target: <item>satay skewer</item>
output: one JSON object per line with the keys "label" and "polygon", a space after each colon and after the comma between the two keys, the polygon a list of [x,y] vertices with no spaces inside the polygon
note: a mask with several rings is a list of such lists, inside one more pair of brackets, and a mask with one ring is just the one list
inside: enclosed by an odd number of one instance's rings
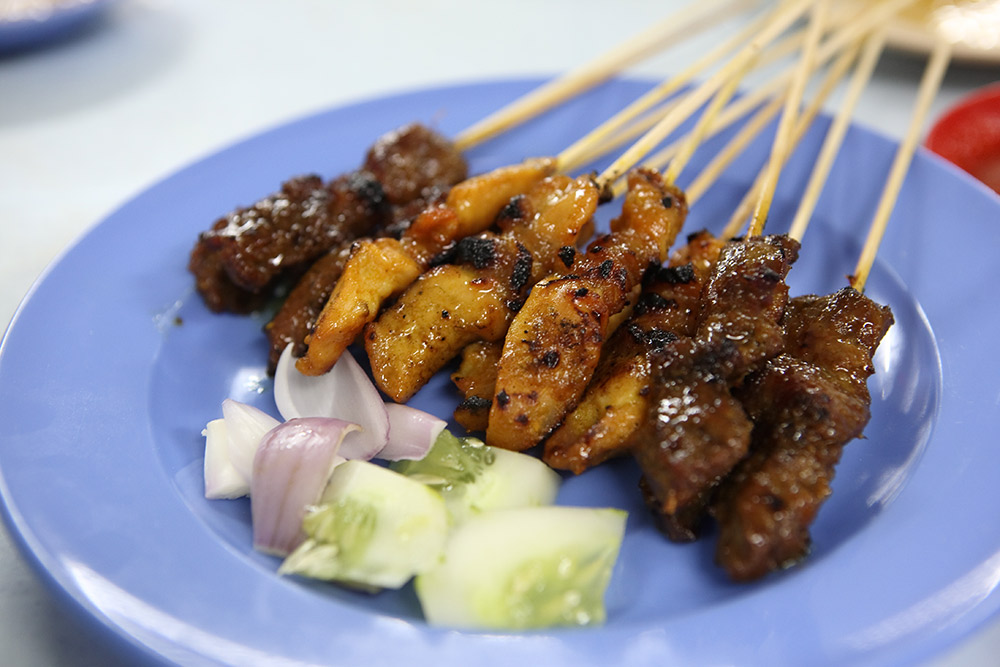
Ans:
{"label": "satay skewer", "polygon": [[953,46],[949,41],[941,40],[936,44],[923,75],[908,130],[896,153],[895,157],[861,254],[853,274],[849,279],[852,287],[859,291],[863,291],[877,252],[912,160],[927,113],[939,89],[951,58]]}
{"label": "satay skewer", "polygon": [[886,29],[884,26],[875,31],[867,40],[842,104],[828,131],[809,180],[790,228],[789,235],[801,241],[847,131],[853,113],[861,94],[869,81],[885,45]]}
{"label": "satay skewer", "polygon": [[[560,154],[561,164],[568,169],[579,167],[593,159],[592,146],[606,145],[611,137],[617,132],[661,101],[681,89],[767,27],[770,22],[781,17],[784,10],[779,8],[754,20],[734,35],[673,76],[651,89],[629,105],[572,144]],[[638,134],[632,134],[610,144],[600,154],[606,154],[630,139],[634,139]],[[660,119],[666,113],[665,109],[649,114],[648,119]],[[639,129],[639,134],[649,130],[650,124]]]}
{"label": "satay skewer", "polygon": [[[635,140],[650,129],[684,98],[681,94],[668,100],[607,138],[600,138],[591,143],[588,150],[573,156],[573,162],[566,161],[567,168],[574,169],[610,153]],[[718,116],[710,125],[708,131],[710,136],[725,129],[786,87],[793,71],[787,70],[748,92],[721,111]],[[800,48],[803,35],[798,31],[760,55],[756,68],[761,68],[785,57]],[[680,141],[675,141],[647,158],[648,164],[666,164],[680,149]]]}
{"label": "satay skewer", "polygon": [[773,197],[780,173],[792,149],[792,143],[798,111],[804,94],[806,85],[812,73],[829,8],[829,0],[820,0],[813,8],[809,26],[809,31],[792,85],[786,100],[769,161],[765,171],[763,185],[760,191],[749,230],[749,236],[759,236],[762,232]]}
{"label": "satay skewer", "polygon": [[750,43],[745,46],[710,77],[675,106],[657,123],[596,178],[600,184],[611,184],[632,167],[638,163],[700,107],[743,66],[746,59],[754,57],[786,30],[806,11],[819,0],[800,0],[784,5]]}
{"label": "satay skewer", "polygon": [[[751,141],[757,137],[760,129],[777,115],[784,103],[784,98],[776,96],[768,106],[760,110],[730,141],[699,174],[687,189],[692,202],[699,200]],[[832,64],[809,106],[802,112],[796,127],[793,143],[797,143],[809,127],[824,103],[847,72],[851,64],[857,56],[857,47],[846,51]],[[763,171],[738,206],[731,222],[721,234],[721,238],[731,238],[736,235],[749,214],[756,196],[761,186]]]}
{"label": "satay skewer", "polygon": [[760,0],[715,0],[711,2],[694,2],[639,34],[631,37],[609,51],[527,94],[457,134],[454,141],[457,148],[463,151],[523,122],[593,86],[606,80],[638,61],[682,40],[692,37],[716,22],[718,16],[743,11],[760,4]]}

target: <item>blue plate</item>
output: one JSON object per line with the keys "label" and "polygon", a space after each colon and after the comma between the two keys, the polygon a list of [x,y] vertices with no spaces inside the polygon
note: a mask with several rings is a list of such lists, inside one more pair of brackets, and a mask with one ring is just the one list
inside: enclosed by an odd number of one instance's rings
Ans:
{"label": "blue plate", "polygon": [[[867,288],[869,296],[892,307],[897,321],[879,350],[871,386],[874,415],[863,440],[850,444],[814,531],[814,552],[804,564],[749,585],[730,584],[712,562],[713,536],[688,546],[669,543],[656,533],[636,490],[637,471],[623,460],[565,481],[560,503],[619,506],[631,510],[626,538],[608,595],[609,617],[605,627],[512,634],[460,632],[428,628],[411,590],[372,596],[275,576],[276,560],[251,551],[248,501],[207,501],[202,498],[202,425],[220,414],[220,401],[230,396],[272,410],[260,318],[209,314],[195,295],[185,262],[197,234],[224,212],[274,191],[282,180],[305,171],[331,176],[359,165],[368,143],[384,131],[421,119],[452,135],[538,82],[514,81],[420,91],[333,110],[266,132],[202,160],[148,189],[86,234],[36,284],[5,335],[0,353],[0,479],[8,523],[23,548],[58,589],[149,657],[191,664],[249,664],[271,660],[300,664],[532,664],[558,665],[755,663],[773,665],[913,662],[956,642],[994,613],[1000,604],[1000,525],[998,521],[1000,450],[995,445],[998,361],[992,341],[1000,322],[991,287],[978,282],[1000,276],[1000,199],[955,169],[924,153],[917,156]],[[894,150],[891,142],[854,127],[827,186],[791,280],[793,292],[829,292],[841,287],[854,265]],[[529,155],[554,154],[648,87],[635,81],[616,81],[469,153],[476,173]],[[719,229],[767,154],[768,137],[762,137],[693,210],[687,229]],[[779,187],[768,231],[781,231],[792,216],[826,121],[805,138]],[[416,405],[448,417],[457,398],[442,374],[414,398]]]}
{"label": "blue plate", "polygon": [[50,43],[75,33],[98,18],[112,4],[113,0],[75,0],[53,4],[50,8],[42,9],[31,15],[18,15],[6,19],[0,12],[0,54],[17,51]]}

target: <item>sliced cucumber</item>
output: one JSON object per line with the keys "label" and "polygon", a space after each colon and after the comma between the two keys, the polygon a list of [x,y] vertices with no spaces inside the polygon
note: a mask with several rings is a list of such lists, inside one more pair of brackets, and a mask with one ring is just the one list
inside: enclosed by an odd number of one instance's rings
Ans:
{"label": "sliced cucumber", "polygon": [[624,534],[626,514],[623,510],[556,506],[501,510],[473,517],[453,530],[440,565],[416,578],[415,586],[426,618],[432,625],[451,627],[512,630],[558,626],[598,624],[605,620],[604,597]]}
{"label": "sliced cucumber", "polygon": [[425,457],[415,461],[399,461],[392,468],[441,492],[454,523],[460,523],[468,518],[489,510],[548,505],[554,501],[561,479],[558,474],[537,458],[524,454],[487,446],[480,440],[473,438],[458,438],[444,430]]}
{"label": "sliced cucumber", "polygon": [[437,564],[440,558],[447,538],[448,518],[444,503],[439,493],[398,473],[369,462],[354,460],[343,463],[336,468],[318,506],[309,510],[303,521],[303,528],[308,538],[280,565],[279,574],[295,574],[369,588],[399,588],[417,574]]}

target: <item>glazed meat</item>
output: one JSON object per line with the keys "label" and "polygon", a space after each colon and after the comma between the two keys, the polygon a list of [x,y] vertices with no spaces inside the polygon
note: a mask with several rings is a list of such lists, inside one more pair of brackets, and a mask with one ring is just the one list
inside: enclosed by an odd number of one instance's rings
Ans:
{"label": "glazed meat", "polygon": [[[342,273],[351,252],[354,240],[348,240],[335,246],[314,262],[303,276],[297,282],[264,330],[270,345],[268,364],[269,372],[273,373],[282,352],[289,345],[293,345],[293,356],[302,356],[306,349],[305,340]],[[424,189],[425,194],[404,205],[393,207],[394,219],[390,225],[375,231],[375,236],[397,236],[408,227],[413,218],[424,209],[442,202],[448,191],[442,186]]]}
{"label": "glazed meat", "polygon": [[702,295],[701,313],[695,336],[666,345],[651,357],[651,385],[648,416],[633,437],[632,451],[643,474],[642,485],[647,503],[658,517],[661,527],[671,539],[683,541],[694,539],[714,488],[749,451],[751,424],[738,401],[729,392],[749,372],[782,350],[783,334],[780,323],[787,300],[787,286],[784,281],[798,253],[798,242],[786,236],[763,236],[728,242],[723,248],[716,267]]}
{"label": "glazed meat", "polygon": [[512,198],[496,219],[500,233],[487,232],[460,240],[449,263],[437,265],[419,277],[410,287],[365,330],[364,342],[376,384],[395,401],[405,402],[431,377],[466,346],[480,340],[501,341],[532,285],[552,271],[564,247],[572,250],[598,205],[598,189],[589,179],[552,176],[535,185],[528,193]]}
{"label": "glazed meat", "polygon": [[502,341],[489,342],[485,341],[478,341],[463,348],[459,367],[451,376],[452,381],[464,398],[454,412],[454,419],[468,431],[485,431],[488,424],[489,411],[495,389],[497,368],[502,351]]}
{"label": "glazed meat", "polygon": [[663,262],[686,216],[687,206],[682,191],[664,183],[658,172],[642,168],[629,174],[629,187],[620,217],[612,221],[612,233],[595,239],[583,254],[578,252],[564,275],[538,283],[515,318],[504,342],[486,436],[488,444],[521,451],[539,443],[578,402],[592,376],[615,317],[634,301],[646,270]]}
{"label": "glazed meat", "polygon": [[554,170],[556,161],[544,158],[528,160],[521,164],[502,168],[466,180],[451,189],[444,204],[430,208],[420,214],[398,240],[391,238],[367,239],[356,244],[339,280],[317,319],[312,332],[307,338],[307,353],[297,360],[297,368],[305,375],[320,375],[330,370],[343,352],[361,333],[366,325],[376,319],[384,302],[402,292],[433,264],[434,260],[461,238],[482,232],[491,226],[499,213],[512,197],[525,193]]}
{"label": "glazed meat", "polygon": [[577,474],[608,459],[628,452],[632,435],[647,415],[650,371],[649,354],[679,338],[693,336],[701,306],[701,292],[718,257],[722,242],[706,231],[689,236],[688,243],[675,253],[669,266],[650,271],[632,317],[612,335],[604,349],[593,378],[580,402],[545,442],[544,459],[551,467],[569,470]]}
{"label": "glazed meat", "polygon": [[282,280],[302,274],[312,262],[332,248],[363,235],[374,233],[395,221],[394,207],[402,206],[437,187],[450,185],[465,178],[466,167],[463,159],[448,140],[422,126],[412,125],[382,137],[369,151],[363,169],[340,176],[327,184],[317,175],[300,176],[285,182],[279,192],[217,220],[208,231],[201,234],[191,254],[189,268],[195,276],[197,288],[210,310],[244,312],[259,306]]}
{"label": "glazed meat", "polygon": [[786,350],[748,378],[738,394],[753,421],[752,452],[723,486],[713,509],[721,529],[715,559],[734,580],[754,580],[773,570],[793,564],[806,555],[810,545],[809,528],[823,502],[831,494],[830,483],[845,444],[860,436],[871,415],[867,379],[874,371],[871,358],[893,321],[890,309],[877,304],[850,287],[830,295],[794,298],[786,316]]}

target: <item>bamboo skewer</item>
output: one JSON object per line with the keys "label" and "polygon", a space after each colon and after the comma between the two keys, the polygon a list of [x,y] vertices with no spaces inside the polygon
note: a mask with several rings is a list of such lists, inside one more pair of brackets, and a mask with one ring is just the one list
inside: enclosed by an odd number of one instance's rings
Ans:
{"label": "bamboo skewer", "polygon": [[[799,117],[792,142],[793,146],[798,143],[809,128],[825,102],[841,79],[845,76],[851,64],[857,56],[859,45],[855,45],[851,50],[844,52],[831,67],[809,106]],[[763,184],[764,173],[761,172],[736,209],[722,234],[722,238],[731,238],[737,235],[753,209],[754,203]],[[712,167],[710,178],[713,182],[725,169],[729,163],[720,164]],[[705,187],[710,187],[710,181]]]}
{"label": "bamboo skewer", "polygon": [[936,46],[932,53],[922,78],[908,130],[897,151],[884,189],[863,248],[854,272],[850,279],[850,285],[859,291],[863,291],[877,252],[906,175],[910,166],[928,110],[939,89],[950,60],[952,52],[952,43],[942,40]]}
{"label": "bamboo skewer", "polygon": [[675,183],[679,175],[704,139],[710,127],[716,120],[723,107],[730,101],[744,77],[754,66],[758,58],[757,53],[743,64],[716,94],[709,106],[700,116],[695,127],[689,134],[670,163],[664,174],[664,180],[671,184]]}
{"label": "bamboo skewer", "polygon": [[720,12],[744,10],[751,6],[758,4],[758,0],[717,0],[713,2],[695,2],[637,36],[632,37],[602,56],[538,88],[459,133],[455,140],[457,148],[463,151],[494,136],[611,77],[630,65],[662,49],[664,45],[696,34],[713,23]]}
{"label": "bamboo skewer", "polygon": [[809,25],[807,38],[797,71],[787,97],[768,164],[765,171],[764,179],[749,229],[749,236],[757,236],[762,233],[781,170],[791,151],[797,113],[802,101],[806,85],[812,73],[829,7],[829,0],[819,0],[813,9]]}
{"label": "bamboo skewer", "polygon": [[[594,143],[588,151],[578,153],[572,164],[566,163],[566,169],[574,169],[611,152],[630,141],[634,140],[650,129],[681,100],[677,99],[668,102],[659,109],[637,120],[629,126],[612,136]],[[790,79],[791,71],[787,71],[756,88],[723,109],[709,127],[707,136],[711,136],[727,128],[771,96],[780,92]],[[663,165],[669,162],[680,148],[681,142],[677,141],[653,154],[647,160],[648,164]],[[767,55],[757,60],[760,66],[774,57],[770,50]],[[788,42],[800,43],[796,34]]]}
{"label": "bamboo skewer", "polygon": [[[773,14],[758,17],[735,35],[716,47],[674,76],[655,87],[563,151],[560,156],[560,163],[566,169],[572,169],[584,164],[591,159],[590,147],[606,141],[625,125],[653,107],[659,102],[680,89],[766,27]],[[651,117],[661,117],[660,113]]]}
{"label": "bamboo skewer", "polygon": [[739,70],[747,58],[753,58],[786,29],[817,0],[800,0],[782,6],[783,11],[748,45],[741,50],[711,77],[678,104],[596,178],[599,184],[604,185],[612,183],[626,171],[636,164],[714,94],[717,90]]}
{"label": "bamboo skewer", "polygon": [[871,35],[867,40],[844,100],[827,134],[795,217],[790,228],[789,235],[797,240],[801,241],[847,131],[849,123],[861,94],[867,85],[885,45],[886,31],[884,26]]}

